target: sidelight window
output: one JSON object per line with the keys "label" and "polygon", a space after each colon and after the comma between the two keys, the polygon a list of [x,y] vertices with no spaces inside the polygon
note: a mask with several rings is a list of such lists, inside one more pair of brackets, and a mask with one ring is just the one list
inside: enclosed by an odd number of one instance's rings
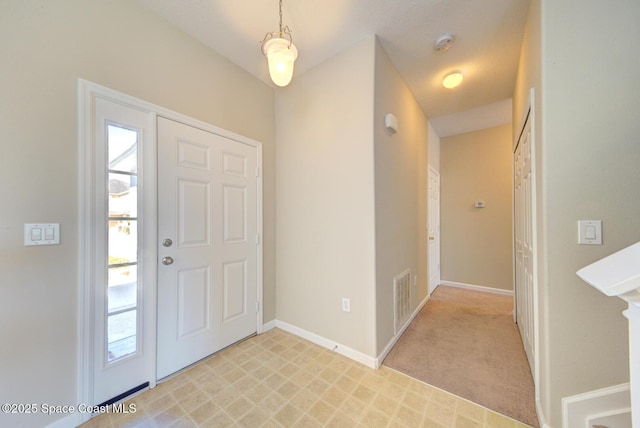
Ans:
{"label": "sidelight window", "polygon": [[106,361],[110,363],[135,354],[138,349],[139,314],[138,301],[138,212],[138,157],[139,131],[126,128],[116,124],[107,124],[108,171],[107,177],[108,211],[108,228],[107,235],[108,249],[107,270],[108,274],[107,287],[107,336],[107,352]]}

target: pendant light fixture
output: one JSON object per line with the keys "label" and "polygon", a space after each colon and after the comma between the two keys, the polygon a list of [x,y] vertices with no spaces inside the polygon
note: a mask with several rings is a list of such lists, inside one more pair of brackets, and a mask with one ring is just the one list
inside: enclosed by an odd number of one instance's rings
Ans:
{"label": "pendant light fixture", "polygon": [[296,47],[292,42],[292,37],[290,29],[282,24],[282,0],[279,0],[279,31],[267,33],[261,42],[263,54],[267,57],[269,72],[272,81],[278,86],[283,87],[288,85],[292,79],[294,64],[298,54]]}

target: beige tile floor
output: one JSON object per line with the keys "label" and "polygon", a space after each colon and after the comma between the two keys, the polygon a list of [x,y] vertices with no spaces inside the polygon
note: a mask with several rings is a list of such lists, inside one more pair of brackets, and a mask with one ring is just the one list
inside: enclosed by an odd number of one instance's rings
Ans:
{"label": "beige tile floor", "polygon": [[338,354],[278,329],[274,329],[226,349],[156,387],[133,398],[126,404],[136,404],[136,413],[122,414],[103,414],[92,419],[84,427],[274,427],[384,427],[519,428],[528,426],[385,367],[373,370]]}

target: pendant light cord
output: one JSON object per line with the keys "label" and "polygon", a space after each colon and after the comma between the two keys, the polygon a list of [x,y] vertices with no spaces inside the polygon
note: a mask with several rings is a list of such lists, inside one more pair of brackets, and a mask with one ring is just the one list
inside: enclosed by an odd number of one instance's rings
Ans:
{"label": "pendant light cord", "polygon": [[282,0],[279,0],[279,27],[280,37],[282,37],[283,33],[283,28],[282,23],[283,19],[282,8]]}
{"label": "pendant light cord", "polygon": [[265,42],[272,38],[276,38],[275,37],[287,39],[289,40],[289,47],[293,46],[293,42],[291,32],[288,26],[283,26],[283,15],[282,6],[283,0],[279,0],[279,31],[270,32],[266,33],[264,38],[260,43],[264,46]]}

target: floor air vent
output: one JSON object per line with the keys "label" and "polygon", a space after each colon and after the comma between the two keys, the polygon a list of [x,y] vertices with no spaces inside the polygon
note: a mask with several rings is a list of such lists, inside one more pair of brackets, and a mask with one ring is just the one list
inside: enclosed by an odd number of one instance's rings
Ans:
{"label": "floor air vent", "polygon": [[407,320],[410,314],[411,302],[411,270],[407,270],[396,277],[395,276],[393,285],[394,301],[394,334],[397,334]]}

